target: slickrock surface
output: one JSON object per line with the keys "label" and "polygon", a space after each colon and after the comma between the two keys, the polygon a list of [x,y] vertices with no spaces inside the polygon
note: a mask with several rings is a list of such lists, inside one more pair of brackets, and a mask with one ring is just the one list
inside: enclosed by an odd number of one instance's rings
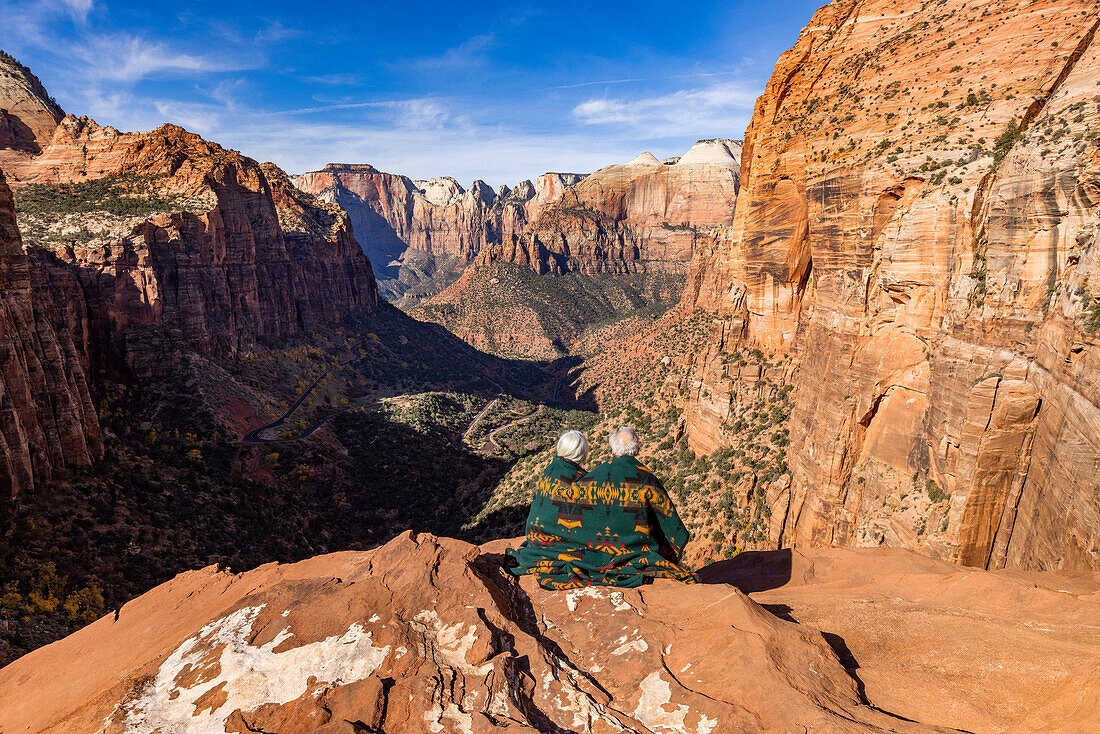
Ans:
{"label": "slickrock surface", "polygon": [[[722,732],[943,732],[945,723],[976,732],[1002,731],[1024,715],[1062,723],[1061,731],[1084,731],[1086,708],[1070,706],[1056,685],[1070,681],[1068,647],[1084,659],[1100,650],[1096,621],[1096,578],[1078,580],[1072,592],[1054,592],[1042,584],[1064,581],[1051,576],[1030,582],[987,572],[965,572],[903,552],[841,551],[767,560],[765,574],[753,573],[752,564],[711,568],[710,574],[738,580],[767,606],[726,584],[686,587],[664,581],[630,591],[599,588],[552,593],[506,575],[499,566],[501,542],[480,549],[459,541],[405,533],[376,551],[332,554],[291,565],[269,564],[239,576],[212,568],[184,573],[62,641],[39,649],[0,671],[0,730],[16,732],[388,732],[645,732],[707,734]],[[886,713],[884,701],[902,708],[909,721]],[[1018,697],[985,706],[1002,690]],[[904,655],[890,654],[898,642],[906,644]]]}
{"label": "slickrock surface", "polygon": [[1096,3],[1091,0],[977,3],[951,0],[911,5],[883,0],[837,0],[819,11],[778,65],[755,109],[743,149],[741,193],[733,224],[697,250],[684,297],[685,308],[706,308],[721,317],[697,363],[686,425],[695,449],[706,452],[732,442],[726,419],[736,406],[739,377],[728,373],[724,356],[743,344],[793,358],[797,365],[788,460],[793,477],[790,488],[771,502],[771,537],[786,545],[891,545],[983,568],[1100,569],[1100,328],[1100,192],[1100,49]]}
{"label": "slickrock surface", "polygon": [[[88,465],[102,454],[100,428],[88,387],[88,367],[80,344],[74,341],[57,311],[57,303],[35,286],[30,260],[23,249],[15,218],[12,195],[0,171],[0,508],[16,495],[32,487],[35,475],[48,477],[57,468]],[[77,312],[81,301],[59,303]]]}
{"label": "slickrock surface", "polygon": [[292,177],[296,186],[322,200],[340,205],[350,215],[357,237],[381,275],[382,295],[404,306],[433,295],[454,280],[469,261],[487,247],[522,232],[539,208],[557,199],[567,187],[584,177],[580,174],[546,173],[535,182],[525,181],[513,188],[503,187],[495,191],[479,179],[466,191],[454,178],[446,177],[417,182],[404,176],[386,173],[364,164],[328,164],[323,170]]}

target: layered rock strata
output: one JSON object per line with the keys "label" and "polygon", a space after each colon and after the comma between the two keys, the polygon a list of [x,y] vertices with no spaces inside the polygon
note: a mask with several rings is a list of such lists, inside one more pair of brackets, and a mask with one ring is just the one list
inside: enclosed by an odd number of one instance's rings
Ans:
{"label": "layered rock strata", "polygon": [[[123,364],[137,374],[151,374],[184,347],[230,357],[259,339],[284,337],[335,321],[350,310],[376,304],[377,292],[370,265],[354,238],[348,217],[336,206],[322,204],[294,188],[280,170],[225,149],[179,127],[167,124],[150,133],[122,133],[70,115],[62,121],[39,157],[6,161],[13,185],[25,187],[19,194],[50,193],[56,201],[83,196],[89,181],[106,180],[110,187],[100,200],[81,201],[89,211],[56,221],[31,210],[26,216],[41,245],[52,251],[51,263],[75,274],[89,302],[93,347],[114,364]],[[117,200],[131,204],[136,214],[118,214]]]}
{"label": "layered rock strata", "polygon": [[482,248],[455,283],[410,312],[417,318],[438,323],[477,347],[513,356],[552,358],[565,354],[580,333],[593,323],[622,316],[642,308],[660,308],[678,299],[688,264],[696,244],[732,221],[739,176],[740,142],[727,140],[705,140],[697,142],[685,156],[663,163],[647,152],[627,164],[605,167],[563,190],[558,199],[542,206],[525,229]]}
{"label": "layered rock strata", "polygon": [[[826,555],[766,559],[762,574],[743,563],[708,570],[712,584],[689,588],[663,579],[640,589],[541,590],[527,577],[518,581],[500,568],[502,543],[479,548],[459,541],[405,533],[375,551],[338,553],[288,565],[269,564],[238,576],[212,567],[182,574],[60,642],[35,651],[0,671],[0,725],[5,731],[66,732],[360,732],[661,732],[691,734],[812,730],[818,732],[989,732],[1042,721],[1087,727],[1094,682],[1074,701],[1058,688],[1088,682],[1073,666],[1094,659],[1100,646],[1094,626],[1096,579],[1035,578],[1020,581],[993,573],[970,574],[905,553],[831,551]],[[874,642],[933,652],[944,643],[943,624],[960,633],[931,676],[921,655],[886,656],[869,647]],[[1006,689],[1016,698],[986,706],[987,701]],[[736,581],[767,604],[763,606],[726,580]],[[882,709],[885,701],[904,708],[896,716]],[[1022,625],[1042,626],[1046,632],[1020,631]],[[821,619],[823,629],[794,620]],[[863,626],[852,625],[851,610],[857,610]],[[1028,648],[1009,642],[1022,634]],[[891,625],[900,614],[911,622]]]}
{"label": "layered rock strata", "polygon": [[293,177],[295,185],[327,202],[338,204],[348,213],[361,243],[381,275],[383,292],[390,300],[411,302],[434,294],[455,279],[465,265],[483,249],[521,233],[539,209],[559,197],[566,188],[582,178],[580,174],[546,173],[535,182],[525,181],[513,188],[503,186],[495,191],[479,179],[467,191],[451,177],[416,181],[404,176],[382,172],[369,165],[330,164],[322,170]]}
{"label": "layered rock strata", "polygon": [[32,155],[41,152],[41,148],[64,115],[63,110],[48,94],[39,80],[25,67],[4,52],[0,51],[0,148],[7,148],[21,155]]}
{"label": "layered rock strata", "polygon": [[[87,465],[103,454],[100,430],[88,387],[88,365],[82,343],[73,339],[67,324],[78,323],[86,315],[78,298],[72,302],[54,300],[52,290],[42,289],[33,274],[34,267],[24,251],[15,219],[12,195],[0,171],[0,510],[18,494],[32,487],[35,476],[50,476],[55,469]],[[76,321],[64,320],[71,315]]]}
{"label": "layered rock strata", "polygon": [[501,251],[490,251],[481,256],[478,262],[505,261],[526,264],[541,273],[584,272],[684,272],[698,242],[709,237],[718,227],[732,223],[738,189],[741,148],[739,140],[701,140],[674,163],[663,164],[650,154],[642,154],[627,164],[604,167],[568,189],[554,204],[542,208],[529,226],[526,238],[503,241]]}
{"label": "layered rock strata", "polygon": [[734,222],[697,251],[682,303],[717,314],[711,346],[696,361],[687,425],[693,447],[704,453],[731,441],[725,420],[736,400],[738,378],[725,371],[723,355],[745,343],[794,358],[797,366],[788,458],[792,478],[789,490],[771,500],[772,537],[790,545],[895,545],[980,567],[1100,568],[1100,300],[1100,193],[1100,47],[1094,2],[1067,0],[1025,4],[946,1],[905,9],[885,0],[838,0],[818,11],[793,48],[782,55],[752,118],[743,149],[741,191]]}
{"label": "layered rock strata", "polygon": [[[85,374],[106,371],[132,378],[166,374],[186,349],[224,358],[246,351],[259,339],[285,337],[333,323],[354,310],[375,306],[378,295],[370,264],[355,240],[348,217],[335,205],[323,204],[293,187],[282,170],[224,149],[172,124],[147,133],[124,133],[69,114],[46,133],[55,106],[26,69],[8,64],[4,71],[23,71],[23,84],[1,84],[15,99],[0,97],[0,106],[42,123],[35,131],[38,151],[0,146],[0,163],[12,188],[24,239],[33,245],[24,253],[16,233],[10,194],[5,193],[5,253],[11,292],[5,287],[8,310],[8,393],[21,390],[24,397],[7,401],[5,463],[14,488],[27,488],[31,475],[69,464],[83,464],[99,453],[98,428],[88,395]],[[28,388],[12,370],[31,371]],[[15,94],[37,89],[36,96]]]}

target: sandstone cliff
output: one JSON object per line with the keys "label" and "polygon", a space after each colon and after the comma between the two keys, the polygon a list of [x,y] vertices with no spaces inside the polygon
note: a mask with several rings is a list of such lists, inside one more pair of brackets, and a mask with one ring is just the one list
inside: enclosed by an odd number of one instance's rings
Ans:
{"label": "sandstone cliff", "polygon": [[28,69],[6,53],[0,51],[0,147],[10,149],[24,155],[38,154],[44,142],[48,140],[64,113],[58,104],[50,97],[41,83]]}
{"label": "sandstone cliff", "polygon": [[83,315],[79,302],[58,304],[51,299],[51,293],[38,287],[29,258],[23,249],[14,214],[12,195],[0,171],[0,510],[15,496],[33,486],[34,477],[50,476],[54,469],[87,465],[102,454],[100,429],[88,388],[88,365],[81,344],[72,339],[60,309],[75,309],[78,317]]}
{"label": "sandstone cliff", "polygon": [[720,315],[709,346],[696,360],[686,424],[694,447],[703,453],[731,443],[741,379],[724,356],[746,344],[795,361],[794,403],[789,425],[791,486],[769,498],[774,542],[795,545],[896,545],[980,567],[1100,568],[1100,299],[1100,228],[1100,47],[1095,2],[1081,0],[975,3],[951,0],[905,8],[886,0],[837,0],[819,11],[778,64],[755,110],[743,149],[741,191],[734,222],[697,251],[682,303]]}
{"label": "sandstone cliff", "polygon": [[340,205],[349,214],[359,241],[381,275],[382,293],[389,299],[404,305],[429,297],[453,281],[469,261],[487,247],[522,232],[539,208],[558,198],[566,188],[583,177],[578,174],[546,173],[535,182],[525,181],[513,188],[504,186],[495,191],[479,179],[466,191],[451,177],[415,181],[404,176],[382,172],[368,165],[330,164],[322,170],[292,177],[296,186],[322,200]]}
{"label": "sandstone cliff", "polygon": [[52,468],[86,464],[101,452],[98,426],[89,396],[87,375],[104,372],[139,378],[165,374],[188,349],[224,359],[246,350],[259,339],[284,337],[310,330],[377,303],[377,290],[369,263],[353,237],[348,217],[336,206],[323,204],[294,188],[281,170],[225,149],[171,124],[147,133],[125,133],[70,115],[48,129],[57,109],[27,69],[1,59],[0,107],[17,113],[33,127],[37,149],[0,144],[0,165],[15,193],[14,209],[28,249],[24,252],[15,223],[11,193],[3,186],[5,309],[4,441],[0,476],[16,490],[28,488],[33,474],[48,475]]}
{"label": "sandstone cliff", "polygon": [[1095,665],[1100,644],[1094,625],[1099,579],[971,573],[903,551],[829,551],[813,554],[754,554],[707,569],[708,585],[686,587],[664,580],[632,591],[598,588],[549,593],[500,569],[502,543],[479,548],[459,541],[405,533],[375,551],[338,553],[288,565],[269,564],[239,576],[213,567],[182,574],[60,642],[38,649],[0,671],[0,727],[7,731],[86,733],[99,732],[410,732],[664,732],[670,734],[716,734],[720,732],[906,732],[1083,731],[1096,714]]}
{"label": "sandstone cliff", "polygon": [[25,202],[24,226],[27,236],[53,253],[42,261],[73,274],[88,299],[92,348],[103,365],[123,366],[139,375],[151,374],[171,364],[182,348],[230,357],[261,338],[279,338],[335,321],[352,309],[373,306],[378,298],[370,265],[355,241],[347,216],[335,206],[322,204],[295,189],[280,170],[224,149],[178,127],[169,124],[149,133],[119,133],[85,118],[67,117],[60,123],[42,154],[31,159],[6,161],[13,185],[22,184],[16,195]]}
{"label": "sandstone cliff", "polygon": [[674,163],[663,164],[650,154],[642,154],[627,164],[604,167],[564,191],[556,201],[540,209],[522,237],[503,237],[498,246],[481,251],[475,263],[509,262],[526,265],[541,274],[572,272],[592,273],[684,272],[700,239],[709,237],[717,227],[732,223],[738,188],[741,145],[737,140],[701,140]]}
{"label": "sandstone cliff", "polygon": [[[521,232],[514,230],[483,246],[456,282],[411,312],[416,318],[441,324],[474,346],[499,353],[530,358],[551,359],[565,354],[583,331],[591,325],[644,309],[658,311],[677,300],[694,247],[732,221],[739,177],[740,142],[726,140],[699,140],[685,156],[663,163],[644,153],[627,164],[605,167],[564,189],[557,198],[535,208],[532,220]],[[558,190],[542,177],[541,190]]]}

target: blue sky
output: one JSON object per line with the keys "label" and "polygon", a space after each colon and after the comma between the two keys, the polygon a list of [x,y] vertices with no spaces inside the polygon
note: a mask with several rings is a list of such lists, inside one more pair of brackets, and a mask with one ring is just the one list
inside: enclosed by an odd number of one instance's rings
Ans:
{"label": "blue sky", "polygon": [[260,160],[272,160],[292,173],[315,169],[330,161],[371,163],[382,169],[420,177],[452,174],[466,186],[475,178],[511,184],[547,171],[588,171],[650,149],[658,158],[679,154],[700,137],[742,137],[753,106],[776,61],[824,0],[753,2],[522,2],[325,2],[232,0],[177,2],[120,0],[0,0],[0,47],[30,66],[67,111],[127,130],[145,130],[169,120]]}

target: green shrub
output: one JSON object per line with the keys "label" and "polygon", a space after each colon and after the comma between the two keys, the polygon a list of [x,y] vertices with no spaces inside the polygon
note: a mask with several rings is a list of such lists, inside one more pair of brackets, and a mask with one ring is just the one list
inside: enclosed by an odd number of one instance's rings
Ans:
{"label": "green shrub", "polygon": [[947,498],[947,495],[941,487],[932,479],[928,479],[925,486],[925,490],[931,502],[936,503],[941,502]]}

